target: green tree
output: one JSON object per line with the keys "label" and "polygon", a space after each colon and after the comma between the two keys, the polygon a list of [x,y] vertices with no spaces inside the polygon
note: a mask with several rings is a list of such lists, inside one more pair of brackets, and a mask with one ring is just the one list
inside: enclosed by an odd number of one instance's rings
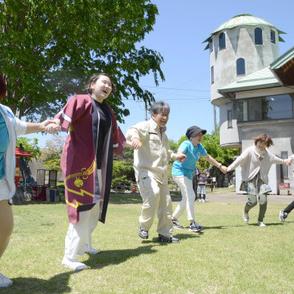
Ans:
{"label": "green tree", "polygon": [[17,139],[16,146],[21,148],[22,149],[27,152],[30,152],[32,156],[29,159],[29,160],[35,158],[33,159],[37,159],[40,157],[41,153],[41,151],[38,145],[38,139],[36,138],[31,139],[24,137],[18,137]]}
{"label": "green tree", "polygon": [[154,98],[152,93],[142,88],[139,84],[140,77],[152,74],[156,84],[165,78],[160,66],[164,59],[159,53],[143,46],[141,42],[152,29],[158,12],[157,7],[148,0],[58,0],[54,1],[40,0],[5,0],[0,2],[0,71],[4,73],[8,83],[8,98],[4,103],[10,106],[18,116],[26,116],[33,119],[37,115],[50,116],[56,113],[64,103],[69,95],[83,90],[86,80],[94,73],[105,72],[110,74],[117,85],[117,91],[109,100],[117,113],[120,120],[129,113],[122,100],[131,97],[136,100],[143,100],[148,105]]}
{"label": "green tree", "polygon": [[113,165],[113,170],[112,187],[117,187],[120,185],[124,185],[128,187],[130,187],[131,183],[135,182],[135,179],[133,167],[132,163],[125,160],[114,160]]}
{"label": "green tree", "polygon": [[63,148],[65,138],[57,135],[55,135],[53,139],[46,142],[46,147],[42,149],[42,155],[40,159],[42,160],[45,168],[49,170],[53,170],[60,171],[60,160]]}

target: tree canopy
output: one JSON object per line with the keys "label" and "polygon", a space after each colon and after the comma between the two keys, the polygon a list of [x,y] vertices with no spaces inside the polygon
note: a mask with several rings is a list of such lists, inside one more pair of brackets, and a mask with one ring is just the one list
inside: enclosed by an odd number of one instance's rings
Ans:
{"label": "tree canopy", "polygon": [[129,113],[122,100],[130,98],[144,101],[148,104],[154,100],[152,93],[142,88],[139,84],[140,77],[152,74],[156,84],[165,77],[160,67],[163,59],[160,53],[142,46],[141,42],[148,33],[152,31],[158,11],[156,6],[149,0],[59,0],[54,1],[40,0],[5,0],[0,2],[0,28],[2,32],[0,38],[0,70],[6,77],[8,88],[8,95],[5,104],[9,105],[18,116],[25,116],[33,118],[37,115],[50,116],[56,113],[64,103],[69,95],[83,91],[86,81],[93,74],[99,72],[105,72],[111,75],[118,91],[108,100],[117,113],[120,120]]}

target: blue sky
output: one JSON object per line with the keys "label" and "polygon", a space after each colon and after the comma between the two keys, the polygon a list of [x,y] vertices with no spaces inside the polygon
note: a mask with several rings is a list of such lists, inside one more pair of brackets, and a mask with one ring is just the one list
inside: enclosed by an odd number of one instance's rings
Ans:
{"label": "blue sky", "polygon": [[[155,94],[156,99],[167,100],[171,107],[171,112],[167,132],[170,138],[176,140],[182,135],[189,126],[195,124],[207,129],[210,133],[213,129],[213,112],[210,100],[209,52],[204,50],[205,46],[202,42],[220,25],[235,15],[243,13],[249,13],[266,20],[288,34],[283,36],[286,42],[280,44],[280,53],[284,52],[294,45],[294,24],[293,20],[294,2],[290,0],[273,1],[255,0],[243,0],[205,1],[185,0],[179,1],[159,0],[153,2],[158,5],[159,15],[153,32],[146,37],[144,45],[160,52],[163,56],[165,61],[163,65],[166,80],[157,89],[151,79],[144,79],[141,84],[146,87]],[[130,117],[126,117],[126,123],[122,126],[123,130],[140,120],[144,119],[144,105],[137,102],[128,102],[131,113]]]}
{"label": "blue sky", "polygon": [[[205,45],[202,43],[217,27],[237,14],[248,13],[261,18],[271,23],[279,29],[287,33],[283,37],[286,43],[280,43],[280,55],[294,45],[294,23],[293,19],[294,1],[290,0],[271,1],[267,0],[214,0],[208,1],[186,0],[177,1],[165,0],[152,1],[157,5],[159,12],[154,29],[142,42],[145,47],[156,50],[161,53],[164,58],[163,70],[166,80],[156,87],[151,77],[142,78],[141,86],[151,91],[155,96],[157,100],[165,100],[171,105],[171,112],[167,132],[170,139],[178,140],[188,127],[195,124],[211,132],[213,128],[213,111],[210,101],[209,51],[204,51]],[[125,122],[121,127],[124,133],[132,125],[145,119],[144,103],[127,100],[126,105],[130,111],[130,116],[126,117]],[[40,145],[44,145],[48,136],[38,136]]]}

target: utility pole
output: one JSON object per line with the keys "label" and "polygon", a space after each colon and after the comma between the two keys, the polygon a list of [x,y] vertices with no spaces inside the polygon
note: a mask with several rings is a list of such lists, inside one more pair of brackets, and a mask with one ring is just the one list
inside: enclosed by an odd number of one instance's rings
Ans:
{"label": "utility pole", "polygon": [[147,122],[148,118],[148,112],[147,101],[144,101],[145,107],[145,119]]}

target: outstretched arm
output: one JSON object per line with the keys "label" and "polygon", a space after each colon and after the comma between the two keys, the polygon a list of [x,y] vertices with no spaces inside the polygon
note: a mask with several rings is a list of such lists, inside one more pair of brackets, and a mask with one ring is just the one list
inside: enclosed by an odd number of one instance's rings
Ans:
{"label": "outstretched arm", "polygon": [[205,158],[208,162],[214,166],[215,166],[219,169],[225,174],[227,172],[227,168],[226,167],[222,165],[223,164],[219,162],[211,156],[209,155],[208,154]]}
{"label": "outstretched arm", "polygon": [[28,134],[38,132],[42,132],[55,133],[59,131],[60,131],[60,129],[59,122],[56,120],[46,120],[40,123],[35,123],[27,122],[26,125],[26,134]]}

